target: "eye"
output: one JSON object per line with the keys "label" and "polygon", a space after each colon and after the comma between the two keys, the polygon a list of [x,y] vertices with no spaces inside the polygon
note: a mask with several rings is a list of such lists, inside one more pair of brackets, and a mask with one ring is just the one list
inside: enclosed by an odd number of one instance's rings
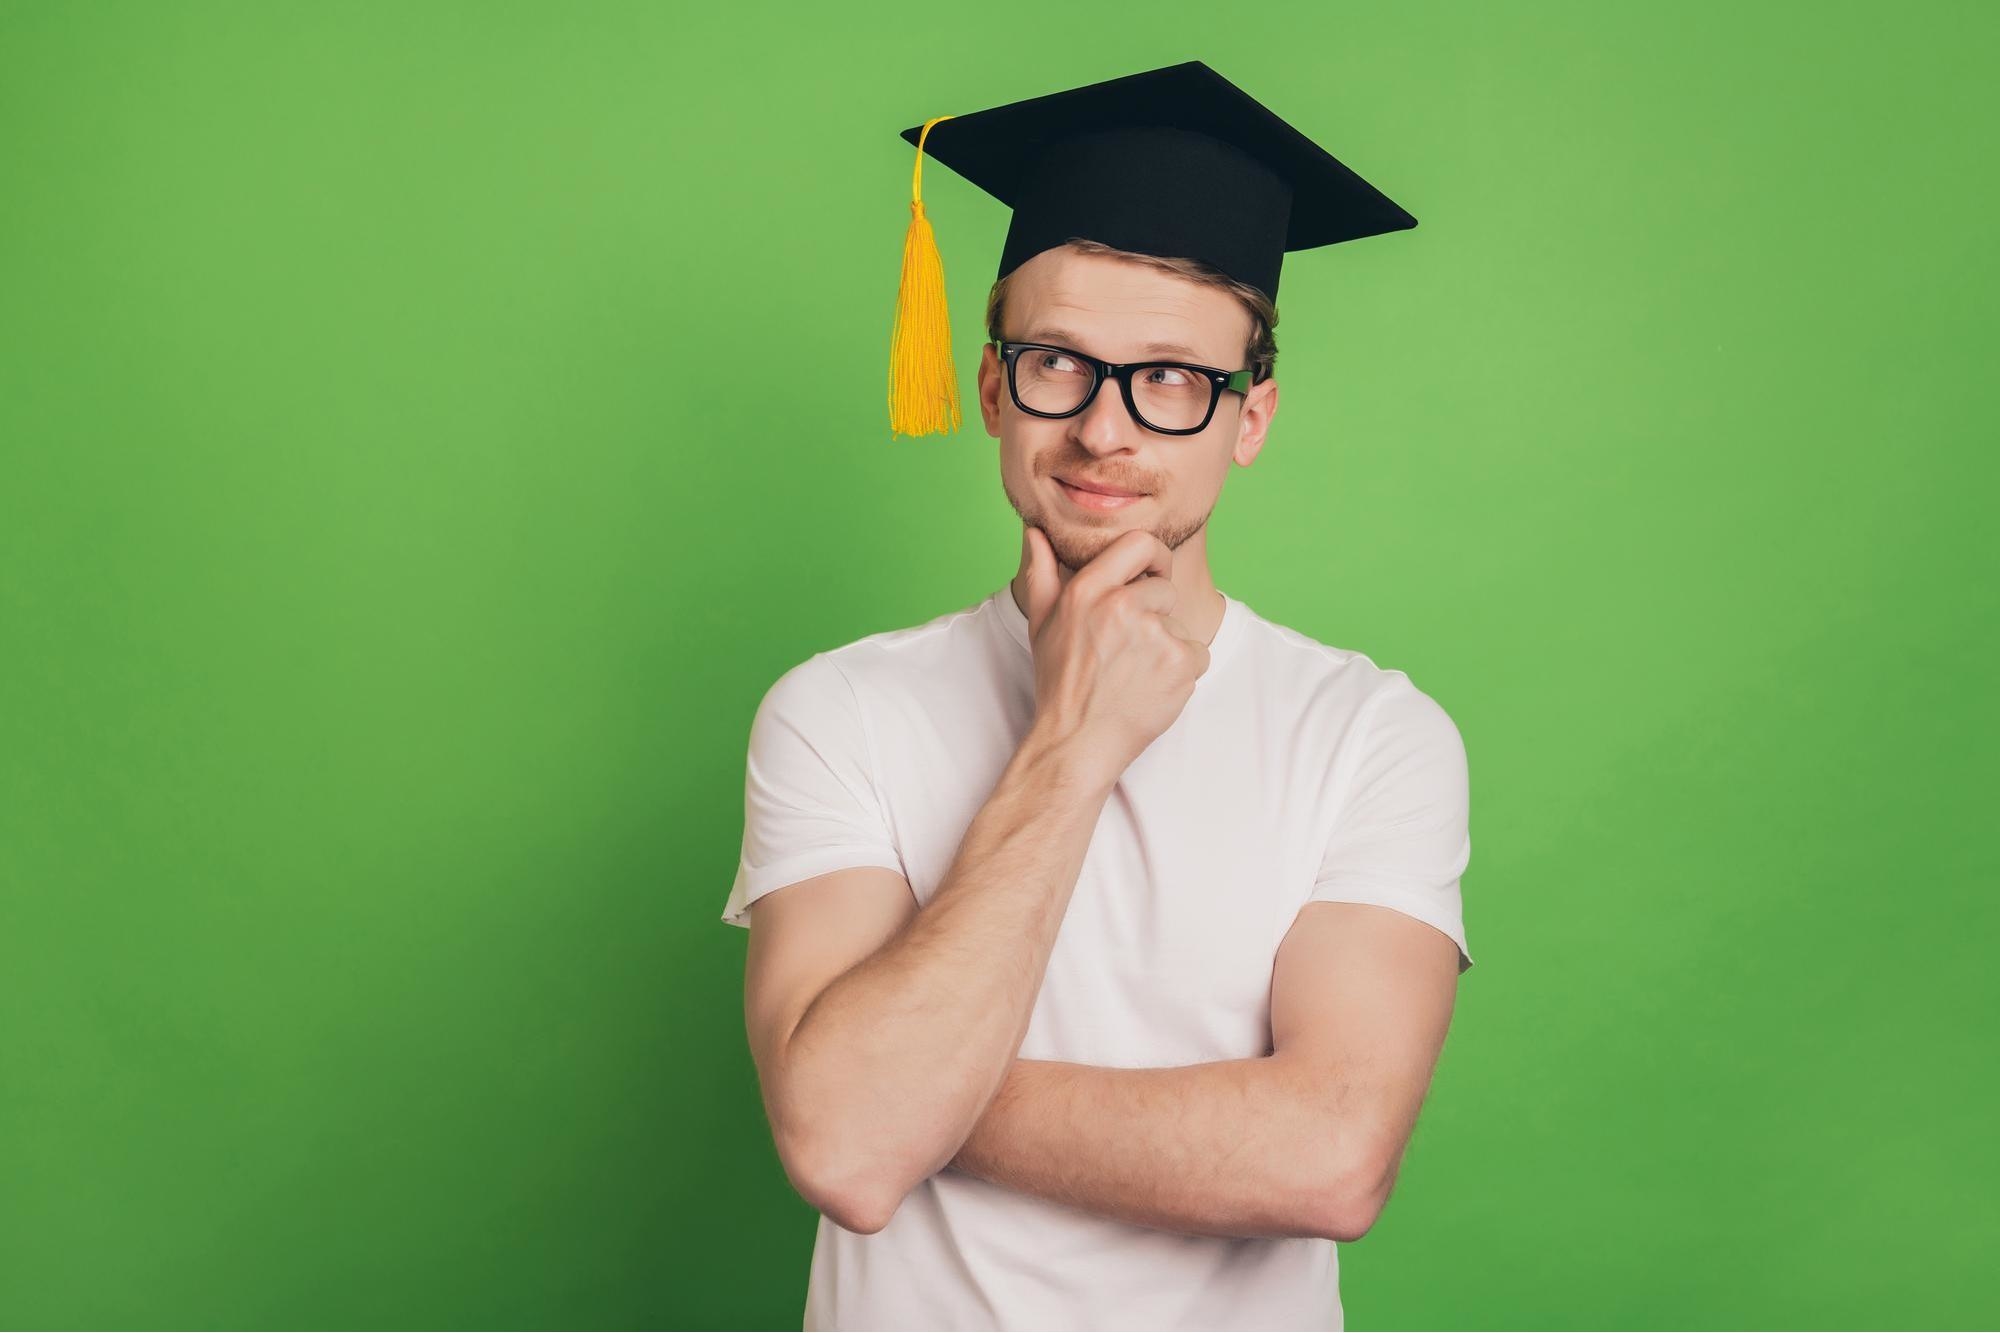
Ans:
{"label": "eye", "polygon": [[1080,372],[1082,368],[1080,364],[1070,357],[1061,353],[1050,351],[1041,351],[1036,353],[1035,365],[1037,369],[1063,374]]}
{"label": "eye", "polygon": [[1183,387],[1192,385],[1194,382],[1189,372],[1175,367],[1160,366],[1151,368],[1147,373],[1149,382],[1166,387]]}

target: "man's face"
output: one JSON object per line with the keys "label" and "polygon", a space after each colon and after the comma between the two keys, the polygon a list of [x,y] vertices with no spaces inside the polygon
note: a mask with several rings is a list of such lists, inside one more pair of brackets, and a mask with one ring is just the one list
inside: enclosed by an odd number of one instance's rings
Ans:
{"label": "man's face", "polygon": [[[1086,410],[1066,419],[1039,418],[1018,409],[1007,390],[1005,367],[990,343],[983,351],[979,374],[981,408],[987,432],[1000,440],[1002,488],[1024,523],[1044,529],[1058,560],[1079,569],[1129,528],[1148,529],[1172,550],[1203,530],[1233,461],[1246,466],[1255,458],[1276,405],[1276,379],[1253,385],[1247,394],[1223,393],[1207,426],[1195,435],[1162,435],[1135,422],[1116,383],[1107,378]],[[1155,359],[1178,360],[1234,371],[1243,367],[1253,320],[1248,310],[1227,291],[1127,260],[1058,247],[1042,252],[1014,270],[1003,309],[1003,335],[1010,340],[1051,343],[1116,363]],[[1068,490],[1063,478],[1141,493],[1138,499],[1108,507]]]}

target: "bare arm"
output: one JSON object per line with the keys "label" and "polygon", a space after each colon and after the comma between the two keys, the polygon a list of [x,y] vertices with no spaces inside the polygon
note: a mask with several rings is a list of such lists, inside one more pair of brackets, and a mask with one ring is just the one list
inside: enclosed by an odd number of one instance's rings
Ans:
{"label": "bare arm", "polygon": [[[1030,732],[971,824],[937,893],[885,942],[804,1001],[802,1011],[774,1019],[758,1062],[775,1141],[789,1172],[809,1202],[852,1231],[880,1231],[910,1188],[948,1163],[999,1086],[1023,1038],[1056,936],[1111,783],[1039,732]],[[793,886],[765,896],[753,909],[753,943],[813,931],[827,901]]]}
{"label": "bare arm", "polygon": [[1322,1235],[1321,1182],[1330,1174],[1330,1147],[1323,1134],[1326,1092],[1293,1063],[1269,1056],[1165,1068],[1110,1068],[1050,1061],[1016,1060],[991,1106],[951,1166],[1008,1187],[1130,1223],[1189,1234],[1249,1237]]}
{"label": "bare arm", "polygon": [[959,843],[951,866],[927,905],[907,917],[908,885],[885,868],[839,872],[840,884],[772,889],[755,906],[745,1006],[765,1104],[787,1173],[809,1202],[847,1228],[868,1233],[884,1227],[907,1192],[950,1162],[999,1087],[1026,1033],[1050,955],[1103,805],[1131,759],[1179,715],[1208,661],[1208,649],[1172,617],[1171,551],[1149,531],[1129,530],[1064,582],[1045,534],[1027,527],[1023,546],[1036,681],[1036,719]]}
{"label": "bare arm", "polygon": [[1114,1069],[1054,1062],[1018,1060],[952,1166],[1016,1189],[1137,1224],[1193,1234],[1260,1236],[1316,1235],[1351,1241],[1366,1233],[1386,1202],[1448,1026],[1456,990],[1458,950],[1436,929],[1388,908],[1346,903],[1309,903],[1281,946],[1274,969],[1272,1012],[1274,1051],[1270,1056],[1161,1069]]}

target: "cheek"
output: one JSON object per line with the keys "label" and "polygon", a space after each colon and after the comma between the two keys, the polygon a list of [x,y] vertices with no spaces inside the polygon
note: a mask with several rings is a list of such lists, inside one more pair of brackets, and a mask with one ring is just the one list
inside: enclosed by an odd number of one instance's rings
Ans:
{"label": "cheek", "polygon": [[1054,465],[1053,460],[1070,455],[1060,430],[1051,431],[1045,427],[1055,423],[1025,421],[1016,413],[1013,417],[1002,416],[999,435],[1003,465],[1011,476],[1023,481],[1039,479]]}
{"label": "cheek", "polygon": [[1003,429],[1000,439],[1000,460],[1003,473],[1014,482],[1024,482],[1032,477],[1034,472],[1034,456],[1013,433]]}
{"label": "cheek", "polygon": [[1037,454],[1016,438],[1009,438],[1003,434],[1000,444],[1000,465],[1001,477],[1006,490],[1022,504],[1033,505],[1046,502],[1040,490],[1046,484],[1037,471]]}

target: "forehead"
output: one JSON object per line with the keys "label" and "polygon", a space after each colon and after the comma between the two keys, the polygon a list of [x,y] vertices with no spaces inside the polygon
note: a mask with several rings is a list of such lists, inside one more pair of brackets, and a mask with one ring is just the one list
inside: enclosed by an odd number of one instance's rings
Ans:
{"label": "forehead", "polygon": [[[1004,314],[1006,336],[1017,340],[1042,341],[1052,329],[1074,334],[1078,349],[1114,362],[1151,356],[1175,356],[1232,369],[1242,357],[1251,330],[1251,316],[1238,299],[1220,288],[1114,256],[1083,254],[1059,247],[1041,252],[1015,270],[1009,281]],[[1183,352],[1155,350],[1166,343],[1187,349]]]}

